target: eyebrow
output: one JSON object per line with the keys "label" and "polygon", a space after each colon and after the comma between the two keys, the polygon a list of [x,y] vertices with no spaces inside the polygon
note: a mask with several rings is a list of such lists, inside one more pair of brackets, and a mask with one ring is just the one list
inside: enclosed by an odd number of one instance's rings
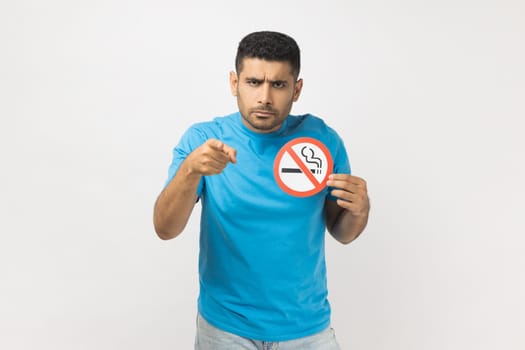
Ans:
{"label": "eyebrow", "polygon": [[[260,79],[253,77],[247,77],[246,76],[245,81],[254,81],[258,83],[262,83],[266,80],[264,79]],[[276,80],[268,80],[269,83],[273,84],[277,83],[282,84],[286,84],[289,82],[286,80],[278,79]]]}

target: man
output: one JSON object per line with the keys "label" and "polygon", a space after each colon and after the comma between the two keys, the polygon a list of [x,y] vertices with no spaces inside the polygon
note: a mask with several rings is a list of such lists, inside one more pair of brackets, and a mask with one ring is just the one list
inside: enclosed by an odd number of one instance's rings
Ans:
{"label": "man", "polygon": [[194,125],[184,134],[175,149],[167,184],[157,200],[154,211],[155,230],[161,239],[172,239],[182,232],[197,201],[202,203],[199,263],[200,289],[195,349],[339,349],[330,325],[330,308],[327,297],[324,241],[326,228],[338,242],[348,244],[364,230],[368,220],[369,202],[365,180],[350,174],[350,166],[343,143],[339,136],[319,118],[309,115],[298,116],[290,115],[292,104],[300,97],[303,81],[299,79],[300,53],[295,40],[284,34],[275,32],[256,32],[245,36],[239,44],[236,59],[236,72],[230,72],[231,91],[237,100],[239,112]]}

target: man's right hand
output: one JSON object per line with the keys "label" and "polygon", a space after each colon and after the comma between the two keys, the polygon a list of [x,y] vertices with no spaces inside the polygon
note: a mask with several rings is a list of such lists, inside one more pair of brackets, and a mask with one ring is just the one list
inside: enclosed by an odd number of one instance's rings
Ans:
{"label": "man's right hand", "polygon": [[179,235],[183,230],[187,223],[193,208],[197,200],[197,188],[202,176],[218,174],[222,172],[229,162],[236,163],[236,150],[220,141],[215,139],[209,139],[203,144],[191,152],[182,163],[180,167],[171,181],[161,193],[156,201],[154,209],[154,224],[156,232],[161,239],[171,239]]}
{"label": "man's right hand", "polygon": [[196,174],[204,176],[218,174],[222,172],[229,162],[236,163],[236,150],[233,148],[216,139],[210,139],[194,150],[186,159],[188,168],[190,172]]}

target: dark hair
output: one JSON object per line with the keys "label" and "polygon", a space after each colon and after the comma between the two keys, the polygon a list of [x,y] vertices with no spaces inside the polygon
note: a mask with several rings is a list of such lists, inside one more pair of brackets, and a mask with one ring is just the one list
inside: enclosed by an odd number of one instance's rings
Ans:
{"label": "dark hair", "polygon": [[284,61],[289,62],[292,68],[292,73],[297,79],[300,69],[300,50],[295,40],[289,36],[283,33],[268,31],[259,31],[246,35],[240,42],[237,51],[235,63],[236,70],[238,75],[242,69],[242,63],[244,58],[257,58],[269,61]]}

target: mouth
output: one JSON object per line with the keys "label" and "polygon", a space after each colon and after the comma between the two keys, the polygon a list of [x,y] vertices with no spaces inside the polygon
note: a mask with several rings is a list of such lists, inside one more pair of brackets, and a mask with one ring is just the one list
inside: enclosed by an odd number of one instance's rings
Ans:
{"label": "mouth", "polygon": [[267,118],[275,116],[276,114],[275,112],[264,110],[254,110],[252,113],[256,116],[260,118]]}

